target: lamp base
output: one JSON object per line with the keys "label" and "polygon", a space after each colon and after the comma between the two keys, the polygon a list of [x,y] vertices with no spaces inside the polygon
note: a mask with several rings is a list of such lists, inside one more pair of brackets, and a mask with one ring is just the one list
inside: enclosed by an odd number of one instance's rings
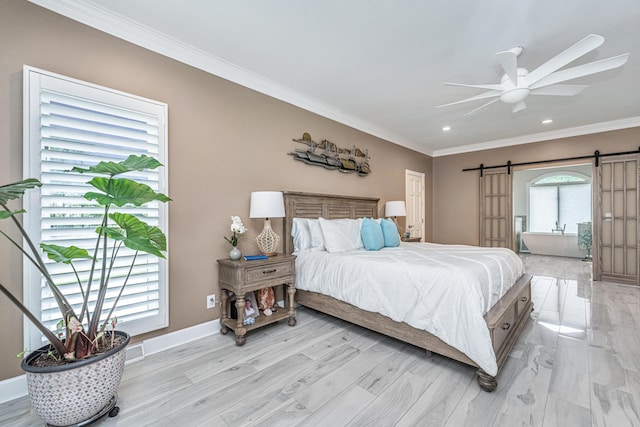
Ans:
{"label": "lamp base", "polygon": [[276,255],[276,249],[280,241],[280,238],[277,233],[274,232],[271,226],[269,218],[266,218],[263,230],[256,238],[258,248],[263,254],[268,256],[272,256]]}

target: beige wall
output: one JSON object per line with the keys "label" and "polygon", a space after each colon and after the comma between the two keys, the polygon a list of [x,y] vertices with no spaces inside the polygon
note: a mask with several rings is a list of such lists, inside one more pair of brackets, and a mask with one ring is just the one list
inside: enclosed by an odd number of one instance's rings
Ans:
{"label": "beige wall", "polygon": [[462,169],[478,167],[482,163],[486,166],[506,164],[509,160],[515,163],[591,155],[598,149],[602,154],[623,151],[637,150],[640,143],[640,127],[624,130],[607,132],[583,136],[527,144],[504,148],[440,157],[433,159],[433,213],[433,241],[440,243],[455,243],[477,245],[479,241],[479,171],[462,172]]}
{"label": "beige wall", "polygon": [[[381,197],[381,215],[385,200],[404,199],[404,178],[405,168],[426,173],[427,238],[431,238],[431,158],[400,147],[135,46],[60,16],[22,0],[0,1],[0,184],[22,179],[22,68],[24,64],[164,102],[169,105],[169,194],[174,201],[170,205],[169,259],[170,265],[170,328],[145,336],[154,336],[219,318],[219,310],[205,310],[205,296],[214,292],[218,295],[216,259],[225,257],[230,248],[222,238],[229,233],[230,215],[240,215],[250,229],[248,236],[254,236],[261,230],[262,220],[248,219],[250,192],[262,190],[290,190]],[[296,163],[286,153],[301,145],[291,141],[304,132],[309,132],[317,140],[326,137],[340,146],[357,145],[370,151],[373,173],[365,178]],[[15,356],[22,348],[22,317],[4,296],[0,296],[0,319],[2,342],[0,349],[0,380],[20,374],[19,361]],[[0,281],[21,296],[21,258],[4,243],[0,243]],[[245,252],[256,253],[257,249],[248,238],[239,245]],[[274,220],[274,228],[281,230],[282,220]]]}

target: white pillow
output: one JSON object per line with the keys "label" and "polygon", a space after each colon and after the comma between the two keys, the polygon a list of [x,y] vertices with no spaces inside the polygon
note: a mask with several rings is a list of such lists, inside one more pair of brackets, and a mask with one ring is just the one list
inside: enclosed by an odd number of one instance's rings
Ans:
{"label": "white pillow", "polygon": [[307,219],[303,218],[293,218],[291,234],[293,238],[294,252],[296,252],[308,249],[312,247],[312,241],[311,234],[308,223]]}
{"label": "white pillow", "polygon": [[320,224],[319,220],[324,218],[319,218],[317,219],[307,219],[307,224],[310,231],[311,241],[311,245],[310,247],[312,250],[323,251],[325,250],[325,243],[324,238]]}
{"label": "white pillow", "polygon": [[360,233],[361,223],[361,219],[347,219],[327,220],[320,217],[319,221],[324,239],[325,247],[328,252],[341,252],[357,250],[364,247]]}

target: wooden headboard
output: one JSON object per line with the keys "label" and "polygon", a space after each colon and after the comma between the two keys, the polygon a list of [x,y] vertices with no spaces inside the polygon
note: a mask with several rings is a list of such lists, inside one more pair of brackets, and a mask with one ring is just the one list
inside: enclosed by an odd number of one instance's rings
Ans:
{"label": "wooden headboard", "polygon": [[351,218],[372,217],[377,219],[378,213],[378,204],[379,198],[362,197],[294,192],[283,191],[285,207],[285,218],[283,222],[283,249],[285,254],[289,254],[293,252],[293,241],[291,233],[293,218],[315,218],[322,217],[328,219]]}

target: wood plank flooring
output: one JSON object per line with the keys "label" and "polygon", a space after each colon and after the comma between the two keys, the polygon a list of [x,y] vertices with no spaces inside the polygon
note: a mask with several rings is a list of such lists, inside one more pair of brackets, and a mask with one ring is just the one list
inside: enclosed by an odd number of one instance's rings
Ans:
{"label": "wood plank flooring", "polygon": [[[498,389],[492,393],[482,392],[475,381],[474,369],[435,354],[430,358],[420,349],[304,308],[299,308],[298,325],[292,328],[284,322],[250,332],[245,346],[236,348],[233,334],[213,336],[128,364],[118,393],[120,415],[97,422],[97,426],[444,426],[640,426],[640,288],[590,281],[590,264],[573,259],[523,255],[528,272],[535,274],[532,291],[535,308],[523,334],[498,377]],[[28,397],[0,405],[0,426],[39,426],[44,424],[30,409]]]}

